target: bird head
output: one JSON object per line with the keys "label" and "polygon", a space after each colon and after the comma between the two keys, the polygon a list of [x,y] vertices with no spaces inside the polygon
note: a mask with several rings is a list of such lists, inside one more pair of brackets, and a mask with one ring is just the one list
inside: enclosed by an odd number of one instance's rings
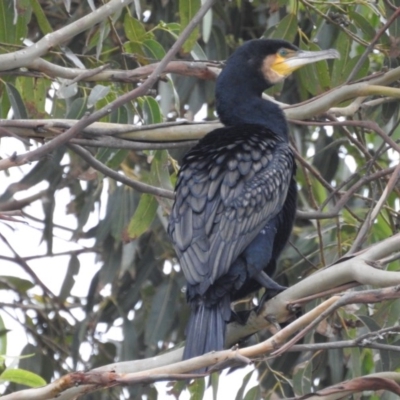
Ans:
{"label": "bird head", "polygon": [[278,106],[268,101],[261,99],[262,93],[271,86],[283,80],[294,71],[304,65],[327,59],[338,58],[339,54],[336,50],[310,51],[303,51],[287,41],[271,39],[256,39],[247,42],[237,49],[227,61],[217,80],[216,89],[216,101],[217,111],[221,121],[226,125],[233,125],[241,123],[252,123],[266,126],[271,123],[270,118],[272,114],[277,118],[281,118],[281,132],[286,131],[284,117]]}
{"label": "bird head", "polygon": [[267,82],[274,84],[280,82],[294,71],[303,66],[308,64],[327,59],[339,58],[340,56],[336,50],[332,49],[317,51],[303,51],[288,43],[286,43],[275,52],[264,57],[261,67],[262,73]]}
{"label": "bird head", "polygon": [[[339,58],[339,53],[333,49],[318,51],[303,51],[287,41],[272,39],[256,39],[247,42],[236,50],[228,60],[225,69],[220,75],[228,75],[230,80],[235,76],[239,80],[245,82],[248,87],[252,87],[252,81],[262,91],[270,86],[280,82],[297,69],[308,64],[327,59]],[[261,85],[260,78],[264,81]]]}

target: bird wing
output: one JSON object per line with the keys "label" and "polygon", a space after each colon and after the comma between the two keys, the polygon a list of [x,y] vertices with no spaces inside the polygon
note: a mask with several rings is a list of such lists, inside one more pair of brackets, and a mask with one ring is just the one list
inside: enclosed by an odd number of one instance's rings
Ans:
{"label": "bird wing", "polygon": [[183,271],[189,284],[198,285],[200,294],[204,293],[217,279],[227,273],[231,265],[266,224],[271,219],[280,211],[286,197],[294,166],[293,155],[287,143],[278,140],[259,127],[257,132],[234,128],[221,128],[208,135],[186,155],[177,181],[175,202],[170,218],[169,231]]}

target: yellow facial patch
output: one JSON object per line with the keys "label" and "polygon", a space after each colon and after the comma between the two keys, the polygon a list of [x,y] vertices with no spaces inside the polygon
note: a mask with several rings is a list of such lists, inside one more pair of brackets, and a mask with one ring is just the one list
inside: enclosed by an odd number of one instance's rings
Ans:
{"label": "yellow facial patch", "polygon": [[285,77],[291,74],[296,68],[291,66],[287,64],[287,57],[284,57],[279,54],[277,54],[276,53],[274,62],[271,65],[271,69],[275,71],[277,73]]}
{"label": "yellow facial patch", "polygon": [[261,69],[263,75],[267,82],[270,82],[271,84],[275,84],[280,82],[287,76],[282,68],[276,68],[277,65],[283,65],[283,63],[277,60],[283,60],[285,59],[277,54],[273,54],[266,57],[263,61]]}

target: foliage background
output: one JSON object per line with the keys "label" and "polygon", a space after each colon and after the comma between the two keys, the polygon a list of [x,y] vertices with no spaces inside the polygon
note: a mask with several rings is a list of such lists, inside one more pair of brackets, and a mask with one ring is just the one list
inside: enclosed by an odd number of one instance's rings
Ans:
{"label": "foliage background", "polygon": [[[189,311],[185,300],[184,281],[165,230],[172,199],[143,192],[108,177],[109,169],[152,186],[172,191],[180,159],[193,142],[213,127],[200,131],[197,125],[181,125],[182,118],[191,122],[201,109],[206,121],[215,121],[214,79],[222,61],[246,40],[262,37],[283,38],[307,50],[335,48],[342,54],[340,59],[305,67],[266,93],[287,104],[301,103],[337,87],[397,68],[400,54],[400,18],[389,19],[399,13],[400,1],[230,1],[218,0],[175,57],[181,62],[195,60],[191,68],[164,75],[148,94],[126,103],[103,118],[99,122],[135,125],[138,130],[122,134],[118,124],[114,133],[108,125],[99,135],[79,133],[74,139],[37,159],[33,158],[18,182],[10,170],[19,166],[2,164],[0,182],[0,238],[7,249],[0,259],[12,263],[8,273],[0,276],[0,293],[12,293],[13,301],[2,303],[2,313],[8,313],[24,327],[28,340],[22,354],[31,356],[19,359],[19,368],[35,372],[47,382],[76,369],[87,370],[114,362],[151,357],[182,342]],[[385,188],[399,160],[398,151],[362,121],[373,121],[397,143],[400,136],[399,104],[392,91],[349,100],[319,117],[320,124],[290,123],[291,141],[298,154],[299,210],[290,243],[280,260],[278,281],[290,286],[345,254],[390,237],[399,229],[399,189],[393,185],[373,224],[364,224]],[[29,152],[61,134],[66,127],[64,120],[77,120],[106,106],[144,81],[149,72],[134,77],[123,73],[150,65],[161,60],[199,8],[201,0],[137,0],[94,25],[49,48],[41,60],[31,60],[17,69],[0,69],[0,128],[2,161],[13,162],[12,149],[20,141]],[[375,372],[394,371],[400,367],[399,353],[356,346],[345,350],[333,347],[325,351],[293,353],[255,363],[260,385],[246,390],[248,374],[236,399],[271,398],[306,394],[345,380]],[[0,3],[0,56],[12,53],[94,12],[103,2],[85,1],[5,0]],[[328,322],[304,337],[304,343],[333,342],[355,338],[363,334],[398,325],[399,300],[349,307],[334,313]],[[68,268],[59,293],[52,293],[37,276],[30,264],[34,259],[47,258],[48,274],[57,274],[59,252],[68,257]],[[8,238],[17,234],[21,223],[41,227],[32,233],[32,241],[46,243],[46,254],[21,255]],[[126,391],[117,388],[90,394],[85,398],[157,398],[157,392],[152,385],[133,385]],[[94,259],[100,265],[83,297],[70,295],[81,270],[95,268]],[[4,393],[13,393],[28,382],[27,375],[12,378],[8,362],[3,360]],[[66,204],[65,215],[74,220],[74,229],[55,224],[54,212],[61,197]],[[70,241],[76,243],[75,250],[54,250],[54,237],[61,231],[67,232]],[[0,319],[0,353],[7,354],[7,328]],[[205,383],[201,379],[189,387],[193,398],[201,398]],[[122,340],[109,340],[103,333],[116,327],[121,330]],[[379,339],[382,343],[398,345],[396,331]],[[171,395],[178,396],[187,384],[171,385]],[[251,308],[253,298],[236,306],[240,310]],[[270,333],[261,331],[249,343],[265,338]],[[30,211],[39,203],[44,211],[33,216]],[[399,264],[394,260],[387,268],[398,271]],[[311,300],[305,309],[313,308],[321,300]],[[98,69],[84,75],[77,68]],[[42,119],[58,120],[50,127]],[[88,159],[109,167],[105,171]],[[179,123],[175,129],[164,123]],[[216,388],[219,379],[214,375],[213,384]],[[95,256],[88,263],[87,253]],[[28,278],[20,278],[21,269]],[[83,356],[90,348],[91,357]],[[99,215],[100,205],[106,211]]]}

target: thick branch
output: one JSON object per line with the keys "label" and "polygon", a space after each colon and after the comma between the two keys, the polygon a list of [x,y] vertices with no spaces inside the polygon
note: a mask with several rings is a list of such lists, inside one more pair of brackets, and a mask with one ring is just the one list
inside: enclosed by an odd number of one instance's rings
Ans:
{"label": "thick branch", "polygon": [[[294,321],[271,338],[257,345],[242,349],[226,350],[220,352],[207,354],[190,360],[180,361],[182,354],[182,348],[163,355],[144,360],[133,361],[111,364],[89,372],[79,382],[74,374],[62,378],[43,388],[26,390],[4,397],[5,400],[39,399],[53,399],[56,394],[60,395],[57,399],[65,400],[70,399],[80,393],[95,390],[99,387],[108,387],[117,384],[127,384],[131,382],[143,382],[151,376],[173,376],[170,374],[182,374],[226,360],[233,360],[238,357],[256,357],[263,353],[271,351],[284,342],[298,330],[309,325],[322,315],[327,315],[327,310],[332,310],[339,305],[355,302],[367,303],[400,297],[399,287],[386,289],[352,293],[347,294],[343,297],[335,296]],[[291,287],[266,303],[260,315],[252,314],[245,326],[233,323],[228,326],[227,343],[235,343],[241,338],[268,326],[265,316],[274,316],[279,321],[284,321],[288,315],[287,305],[303,297],[332,288],[349,281],[357,281],[362,284],[372,284],[376,286],[384,287],[400,284],[400,273],[375,269],[371,264],[400,250],[400,233],[363,251],[330,267],[317,272]],[[85,385],[78,387],[72,386],[91,382],[91,386]],[[98,379],[97,385],[88,379]]]}
{"label": "thick branch", "polygon": [[[71,68],[65,67],[51,63],[43,59],[39,58],[30,63],[27,68],[40,72],[49,77],[56,78],[70,79],[72,80],[77,78],[81,81],[94,82],[98,81],[125,82],[131,82],[143,80],[149,76],[155,69],[159,63],[150,64],[136,68],[132,70],[117,70],[107,69],[96,73],[83,76],[83,74],[91,71],[77,68]],[[195,77],[206,80],[214,80],[218,74],[219,69],[217,69],[218,63],[212,62],[176,61],[170,61],[163,71],[163,74],[173,73],[185,76]],[[20,75],[26,74],[23,70]]]}
{"label": "thick branch", "polygon": [[[130,140],[162,142],[199,139],[211,130],[221,126],[219,123],[191,124],[174,123],[148,126],[141,126],[95,122],[99,115],[103,116],[108,113],[100,110],[90,116],[91,125],[79,126],[83,133],[95,135],[111,135]],[[331,107],[349,99],[373,95],[387,95],[395,98],[400,97],[400,89],[385,87],[400,78],[400,67],[399,67],[367,82],[363,82],[340,87],[332,90],[307,102],[289,106],[283,105],[285,113],[288,119],[303,120],[311,118],[329,111]],[[19,136],[35,138],[54,137],[53,128],[68,129],[78,122],[74,120],[50,120],[0,120],[0,126],[6,127]],[[111,110],[127,101],[126,97],[129,93],[116,101],[109,104],[106,109]],[[144,85],[135,90],[141,89]]]}

